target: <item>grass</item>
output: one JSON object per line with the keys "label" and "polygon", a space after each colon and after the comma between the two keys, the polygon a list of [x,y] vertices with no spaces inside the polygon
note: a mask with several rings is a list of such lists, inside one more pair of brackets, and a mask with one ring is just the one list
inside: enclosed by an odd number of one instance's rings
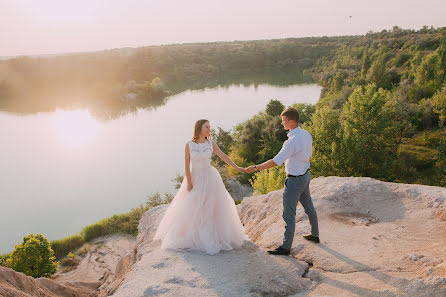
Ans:
{"label": "grass", "polygon": [[[140,206],[132,209],[128,212],[121,214],[116,214],[92,224],[86,226],[77,234],[62,239],[50,241],[50,244],[54,251],[56,259],[60,259],[70,252],[79,248],[87,242],[95,238],[107,235],[122,233],[136,236],[138,232],[137,228],[140,219],[143,214],[153,206],[145,206],[141,204]],[[86,250],[81,252],[86,253]]]}
{"label": "grass", "polygon": [[400,170],[401,174],[404,178],[402,182],[441,186],[446,186],[446,179],[444,173],[446,166],[446,128],[442,128],[440,129],[420,132],[410,139],[400,145],[398,150],[400,162]]}
{"label": "grass", "polygon": [[[138,232],[137,228],[142,215],[148,210],[158,205],[168,202],[170,202],[173,196],[166,193],[164,199],[157,193],[154,194],[148,195],[146,204],[140,204],[140,206],[133,208],[128,212],[120,214],[116,214],[92,224],[86,226],[78,233],[74,235],[60,239],[50,241],[50,244],[54,252],[56,259],[60,260],[71,252],[81,247],[85,244],[84,248],[78,252],[78,255],[82,255],[88,252],[88,242],[96,238],[107,235],[121,233],[136,236]],[[6,261],[10,253],[0,255],[0,266],[7,266]],[[238,200],[234,203],[239,204],[242,200]]]}
{"label": "grass", "polygon": [[[153,207],[153,204],[147,205],[140,204],[140,206],[132,209],[128,212],[121,214],[117,214],[99,221],[90,225],[85,226],[79,233],[71,236],[56,240],[50,241],[51,246],[54,252],[56,259],[59,260],[66,256],[69,252],[74,251],[82,246],[89,241],[95,238],[106,235],[122,233],[136,236],[138,231],[137,228],[141,216],[148,210]],[[6,261],[10,254],[11,253],[8,253],[0,255],[0,266],[7,266]],[[86,246],[83,250],[79,251],[79,255],[84,254],[88,251]]]}

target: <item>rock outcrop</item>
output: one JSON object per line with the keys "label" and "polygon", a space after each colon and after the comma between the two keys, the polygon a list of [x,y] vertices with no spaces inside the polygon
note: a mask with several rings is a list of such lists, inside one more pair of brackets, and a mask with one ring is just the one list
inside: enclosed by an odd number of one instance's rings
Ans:
{"label": "rock outcrop", "polygon": [[[318,214],[321,243],[317,244],[305,241],[301,235],[310,231],[308,220],[302,207],[298,206],[296,217],[296,233],[292,253],[295,259],[306,262],[311,266],[306,276],[314,281],[314,288],[304,296],[446,296],[446,224],[444,220],[444,207],[446,199],[446,188],[381,182],[370,178],[362,178],[320,177],[311,181],[311,192]],[[262,248],[275,247],[281,243],[284,224],[281,218],[282,204],[282,189],[265,195],[245,198],[239,208],[239,214],[251,239]]]}
{"label": "rock outcrop", "polygon": [[9,268],[0,266],[0,296],[5,297],[28,297],[32,296],[47,297],[95,297],[98,293],[97,287],[91,285],[91,283],[85,283],[81,281],[71,282],[60,282],[47,278],[42,277],[40,278],[34,278],[15,271]]}
{"label": "rock outcrop", "polygon": [[80,280],[94,284],[97,284],[97,288],[100,290],[110,284],[115,278],[115,271],[118,264],[127,254],[131,252],[135,243],[134,236],[122,234],[115,234],[104,236],[97,238],[86,244],[75,252],[75,256],[74,261],[78,262],[76,268],[64,273],[64,268],[59,263],[58,272],[51,278],[58,281],[76,281]]}
{"label": "rock outcrop", "polygon": [[263,195],[244,198],[238,208],[240,217],[252,242],[247,242],[241,250],[223,252],[215,256],[192,252],[161,251],[158,243],[151,240],[167,205],[157,207],[147,212],[140,221],[139,233],[133,256],[134,264],[128,265],[126,274],[119,280],[119,285],[109,292],[116,296],[280,296],[446,296],[446,223],[443,218],[446,195],[446,188],[381,182],[370,178],[359,178],[321,177],[311,181],[311,193],[319,215],[321,244],[304,241],[301,235],[309,232],[310,228],[305,211],[299,206],[297,211],[296,234],[291,257],[281,256],[269,256],[264,250],[281,245],[284,225],[282,218],[282,190]]}
{"label": "rock outcrop", "polygon": [[[82,283],[75,278],[87,276],[79,271],[56,277],[65,282],[42,278],[34,279],[6,268],[0,269],[0,296],[167,296],[381,296],[446,297],[446,188],[381,182],[370,178],[319,177],[311,181],[311,193],[318,213],[321,243],[317,244],[303,240],[301,235],[309,232],[310,228],[306,214],[299,204],[296,216],[296,232],[291,256],[270,256],[265,251],[281,244],[284,228],[282,216],[282,190],[259,196],[245,197],[238,207],[240,218],[251,240],[246,242],[241,249],[222,252],[214,256],[198,252],[178,252],[160,250],[160,243],[152,241],[157,227],[168,205],[161,205],[146,212],[140,220],[136,242],[110,256],[116,264],[116,268],[94,266],[98,273],[88,274],[91,280],[98,278],[99,282]],[[86,265],[93,265],[108,256],[104,250],[103,258],[92,255]]]}

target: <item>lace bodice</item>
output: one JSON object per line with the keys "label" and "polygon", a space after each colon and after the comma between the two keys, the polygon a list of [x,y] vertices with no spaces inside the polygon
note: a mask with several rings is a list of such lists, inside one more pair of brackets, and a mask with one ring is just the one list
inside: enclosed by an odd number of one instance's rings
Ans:
{"label": "lace bodice", "polygon": [[210,163],[213,151],[213,149],[212,140],[207,140],[203,143],[196,143],[192,141],[188,141],[190,156],[192,167],[193,168],[206,168],[210,167]]}

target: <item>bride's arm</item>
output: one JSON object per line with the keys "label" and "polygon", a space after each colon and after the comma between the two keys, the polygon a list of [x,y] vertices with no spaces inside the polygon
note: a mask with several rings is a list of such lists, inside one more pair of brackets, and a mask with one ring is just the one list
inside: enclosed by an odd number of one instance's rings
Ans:
{"label": "bride's arm", "polygon": [[238,166],[231,160],[229,156],[228,156],[223,152],[221,150],[218,146],[215,141],[212,141],[213,146],[213,150],[216,155],[221,158],[224,162],[233,167],[238,171],[241,172],[246,172],[243,170],[245,169]]}
{"label": "bride's arm", "polygon": [[186,143],[185,150],[185,173],[187,180],[187,189],[188,191],[192,190],[193,187],[191,179],[190,168],[190,156],[189,147],[188,143]]}

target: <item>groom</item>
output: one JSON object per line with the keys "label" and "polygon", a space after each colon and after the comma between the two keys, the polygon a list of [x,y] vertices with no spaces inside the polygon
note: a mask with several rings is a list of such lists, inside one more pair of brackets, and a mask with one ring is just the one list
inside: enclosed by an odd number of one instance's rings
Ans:
{"label": "groom", "polygon": [[317,214],[311,198],[309,187],[311,177],[308,170],[310,165],[309,160],[312,153],[312,137],[310,133],[304,130],[299,127],[299,111],[293,108],[286,108],[281,114],[282,120],[282,124],[285,130],[289,130],[288,137],[279,153],[273,158],[261,164],[248,167],[245,172],[249,173],[281,165],[285,162],[285,170],[287,174],[283,196],[283,218],[286,224],[282,246],[278,247],[277,249],[268,251],[268,253],[276,255],[289,255],[293,240],[295,229],[295,221],[297,202],[301,203],[309,219],[311,227],[311,234],[303,235],[305,239],[319,243],[319,235]]}

